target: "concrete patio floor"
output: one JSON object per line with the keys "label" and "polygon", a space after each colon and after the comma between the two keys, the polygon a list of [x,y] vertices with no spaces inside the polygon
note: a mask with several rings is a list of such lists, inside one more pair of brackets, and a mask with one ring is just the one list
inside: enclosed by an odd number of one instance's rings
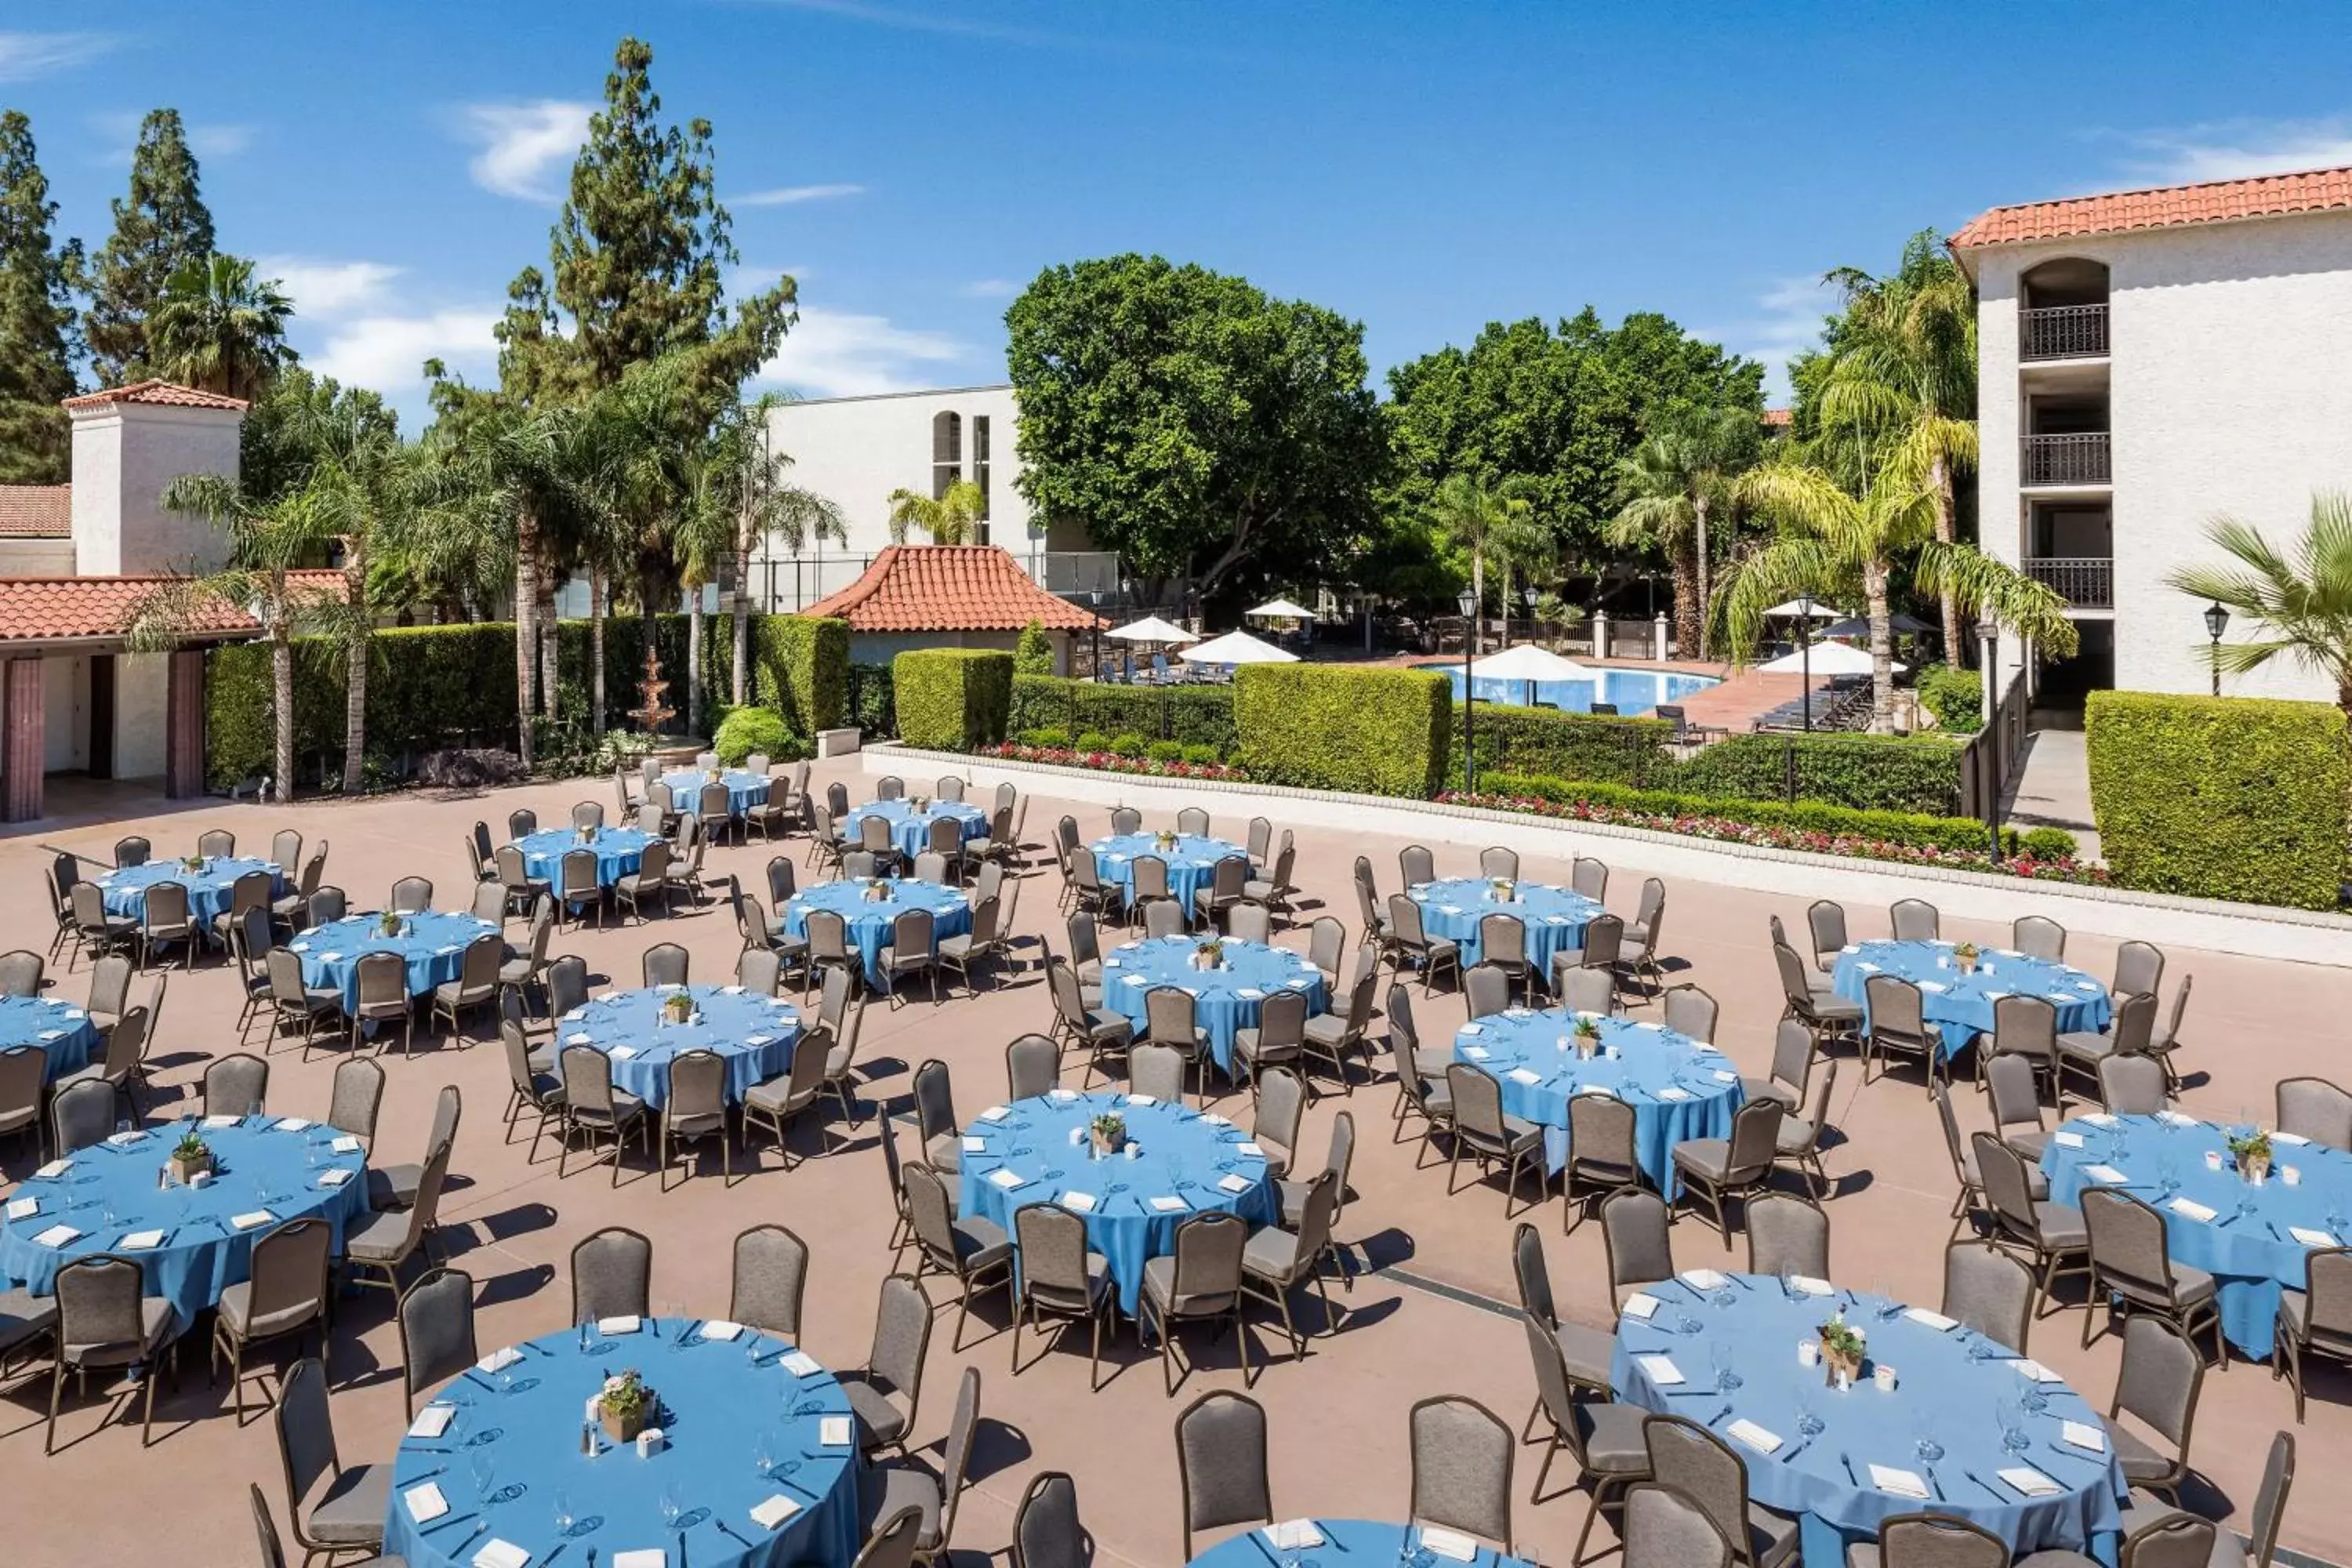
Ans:
{"label": "concrete patio floor", "polygon": [[[866,1354],[891,1209],[871,1115],[835,1150],[786,1173],[769,1146],[730,1187],[716,1169],[663,1184],[635,1155],[616,1192],[601,1168],[558,1182],[554,1159],[501,1141],[507,1074],[493,1036],[462,1044],[421,1033],[414,1059],[393,1058],[376,1149],[385,1162],[418,1159],[437,1086],[460,1084],[467,1109],[442,1214],[455,1263],[475,1278],[483,1348],[566,1326],[570,1247],[601,1225],[629,1225],[655,1237],[654,1301],[707,1314],[725,1309],[732,1236],[759,1222],[791,1226],[814,1250],[806,1345],[829,1365],[856,1365]],[[1271,1412],[1274,1498],[1281,1515],[1402,1517],[1408,1499],[1407,1408],[1433,1392],[1472,1394],[1516,1426],[1533,1396],[1525,1342],[1514,1318],[1506,1199],[1497,1183],[1444,1195],[1444,1173],[1391,1141],[1386,1077],[1309,1108],[1300,1155],[1319,1164],[1334,1113],[1353,1111],[1360,1142],[1340,1235],[1367,1271],[1341,1292],[1339,1327],[1296,1363],[1262,1313],[1252,1320],[1256,1396]],[[97,1430],[99,1402],[74,1402],[60,1425],[62,1453],[41,1456],[47,1368],[0,1391],[0,1483],[12,1564],[254,1562],[244,1487],[257,1479],[283,1524],[282,1480],[268,1419],[236,1425],[226,1386],[206,1386],[203,1340],[190,1336],[180,1392],[158,1399],[156,1445],[142,1454],[134,1424]],[[1118,1376],[1090,1394],[1082,1337],[1013,1376],[1001,1331],[950,1354],[944,1324],[934,1343],[917,1431],[935,1460],[963,1363],[982,1369],[984,1426],[953,1544],[966,1565],[1006,1548],[1013,1508],[1036,1469],[1068,1469],[1103,1561],[1170,1565],[1182,1556],[1171,1418],[1203,1390],[1241,1387],[1231,1339],[1182,1338],[1204,1361],[1171,1401],[1129,1326],[1117,1340]],[[461,838],[473,821],[530,805],[547,822],[582,797],[611,802],[610,780],[277,807],[222,804],[142,819],[78,825],[0,843],[0,877],[19,910],[0,946],[47,946],[40,843],[59,842],[103,862],[120,834],[148,833],[167,854],[218,826],[259,847],[281,826],[333,842],[326,873],[358,910],[378,908],[396,876],[431,875],[443,907],[463,907],[470,890]],[[1845,1057],[1832,1119],[1846,1137],[1828,1153],[1835,1276],[1932,1305],[1937,1300],[1953,1178],[1919,1078],[1901,1072],[1866,1087]],[[2182,1058],[2191,1110],[2267,1115],[2274,1079],[2301,1072],[2345,1078],[2343,1019],[2352,1015],[2352,973],[2174,949],[2165,987],[2197,977]],[[1003,1097],[1005,1043],[1051,1021],[1041,971],[1031,963],[967,997],[867,1007],[861,1049],[867,1106],[905,1103],[915,1064],[945,1059],[965,1116]],[[1673,978],[1702,984],[1725,1005],[1719,1041],[1746,1072],[1762,1074],[1780,1004],[1765,931],[1768,913],[1802,930],[1800,901],[1681,882],[1668,891]],[[2243,1524],[2272,1432],[2292,1425],[2292,1398],[2263,1366],[2208,1373],[2195,1428],[2193,1502]],[[404,1426],[396,1334],[382,1291],[341,1302],[329,1363],[339,1446],[346,1462],[388,1458]],[[2334,1459],[2352,1450],[2352,1377],[2318,1369],[2284,1542],[2307,1552],[2346,1559],[2352,1499],[2329,1486]],[[175,974],[154,1049],[162,1115],[194,1089],[205,1060],[236,1048],[235,973],[215,961]],[[562,931],[553,951],[583,955],[599,987],[636,984],[641,949],[667,939],[690,949],[697,980],[730,974],[740,941],[719,897],[650,925]],[[1297,878],[1309,899],[1355,926],[1348,867],[1360,851],[1393,889],[1400,840],[1323,831],[1301,835]],[[1557,1196],[1538,1211],[1563,1314],[1602,1326],[1612,1321],[1597,1225],[1564,1237]],[[2035,1324],[2031,1348],[2103,1407],[2116,1376],[2116,1340],[2081,1350],[2079,1308]],[[1585,1513],[1581,1491],[1528,1505],[1537,1449],[1528,1448],[1513,1485],[1522,1554],[1563,1563]],[[280,1046],[271,1057],[270,1110],[323,1117],[335,1058]],[[1017,957],[1034,962],[1042,931],[1063,948],[1051,862],[1041,856],[1019,901]],[[769,846],[715,847],[706,872],[761,890]],[[1673,1233],[1685,1267],[1745,1261],[1687,1218]],[[1464,1015],[1457,994],[1412,997],[1424,1041],[1447,1040]],[[1610,904],[1630,915],[1643,871],[1632,854],[1612,868]],[[2068,957],[2098,973],[2111,969],[2114,944],[2078,936]],[[1027,837],[1040,845],[1065,807],[1042,795],[1030,805]],[[870,792],[850,757],[820,765],[861,800]],[[57,993],[81,998],[89,969],[51,969]],[[1990,1125],[1980,1096],[1960,1093],[1964,1130]],[[1856,935],[1885,931],[1885,910],[1855,909]],[[34,1155],[19,1147],[4,1168],[11,1184],[28,1173]],[[1566,865],[1528,864],[1527,877],[1566,881]],[[1006,1323],[1001,1295],[979,1312],[992,1331]],[[1084,832],[1101,831],[1100,807],[1076,807]],[[1945,934],[2005,941],[2005,931],[1967,926]],[[1469,852],[1446,850],[1440,870],[1465,868]]]}

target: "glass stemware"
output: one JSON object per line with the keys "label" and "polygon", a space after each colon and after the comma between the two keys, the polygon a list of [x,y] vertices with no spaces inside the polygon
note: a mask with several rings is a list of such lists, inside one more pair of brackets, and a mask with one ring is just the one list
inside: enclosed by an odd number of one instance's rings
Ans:
{"label": "glass stemware", "polygon": [[682,1499],[677,1485],[673,1483],[663,1488],[659,1497],[659,1510],[666,1527],[673,1531],[678,1528],[677,1521],[684,1510]]}
{"label": "glass stemware", "polygon": [[1817,1408],[1817,1395],[1811,1384],[1808,1382],[1801,1384],[1794,1400],[1797,1425],[1800,1435],[1807,1438],[1819,1435],[1826,1426]]}
{"label": "glass stemware", "polygon": [[1915,1451],[1924,1464],[1932,1464],[1944,1457],[1945,1449],[1937,1438],[1937,1417],[1932,1406],[1922,1405],[1916,1415],[1917,1433],[1915,1442]]}
{"label": "glass stemware", "polygon": [[1710,1341],[1709,1350],[1710,1359],[1715,1372],[1717,1391],[1728,1393],[1741,1387],[1742,1380],[1735,1367],[1733,1352],[1729,1344],[1725,1339],[1718,1337]]}
{"label": "glass stemware", "polygon": [[2025,1426],[2025,1411],[2021,1400],[2004,1397],[1997,1400],[1995,1412],[2003,1448],[2010,1453],[2022,1453],[2031,1444]]}
{"label": "glass stemware", "polygon": [[576,1518],[567,1491],[559,1489],[553,1496],[551,1515],[553,1527],[559,1538],[568,1538],[576,1524]]}
{"label": "glass stemware", "polygon": [[468,1465],[478,1500],[486,1506],[491,1500],[495,1477],[495,1462],[487,1446],[473,1448],[468,1457]]}

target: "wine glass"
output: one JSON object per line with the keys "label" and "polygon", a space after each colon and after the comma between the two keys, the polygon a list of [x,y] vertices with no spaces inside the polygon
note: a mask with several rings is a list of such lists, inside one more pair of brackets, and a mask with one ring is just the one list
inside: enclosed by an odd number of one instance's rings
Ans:
{"label": "wine glass", "polygon": [[1731,1347],[1725,1338],[1717,1337],[1711,1340],[1709,1346],[1710,1360],[1716,1373],[1717,1386],[1719,1392],[1729,1393],[1740,1387],[1743,1381],[1735,1367]]}
{"label": "wine glass", "polygon": [[1797,1424],[1800,1436],[1809,1438],[1818,1435],[1825,1428],[1825,1423],[1817,1411],[1817,1396],[1813,1384],[1809,1382],[1800,1384],[1794,1401]]}
{"label": "wine glass", "polygon": [[469,1454],[468,1465],[478,1500],[486,1505],[491,1500],[495,1473],[495,1462],[488,1446],[474,1447]]}
{"label": "wine glass", "polygon": [[683,1510],[683,1503],[677,1485],[673,1483],[664,1487],[659,1497],[659,1510],[666,1527],[674,1531],[679,1528],[677,1521]]}
{"label": "wine glass", "polygon": [[1944,1457],[1945,1449],[1937,1439],[1937,1416],[1932,1405],[1923,1405],[1916,1415],[1917,1434],[1915,1442],[1915,1451],[1923,1464],[1930,1465]]}
{"label": "wine glass", "polygon": [[2161,1197],[2168,1200],[2180,1187],[2177,1157],[2168,1152],[2159,1156],[2157,1163]]}
{"label": "wine glass", "polygon": [[2025,1410],[2021,1400],[2003,1397],[1996,1400],[1996,1420],[2000,1432],[2002,1447],[2010,1453],[2022,1453],[2031,1444],[2025,1426]]}
{"label": "wine glass", "polygon": [[552,1522],[554,1530],[559,1538],[569,1538],[575,1525],[576,1517],[567,1491],[560,1489],[555,1491],[552,1501]]}

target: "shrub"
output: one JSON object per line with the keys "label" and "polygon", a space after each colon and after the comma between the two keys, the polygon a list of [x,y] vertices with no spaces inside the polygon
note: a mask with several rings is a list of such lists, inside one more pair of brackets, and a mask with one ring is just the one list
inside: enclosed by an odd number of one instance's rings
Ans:
{"label": "shrub", "polygon": [[793,738],[782,716],[772,710],[747,705],[729,711],[714,730],[713,748],[722,763],[730,766],[739,765],[750,755],[757,752],[773,757],[788,756],[795,748]]}
{"label": "shrub", "polygon": [[1148,687],[1015,674],[1011,726],[1015,731],[1039,727],[1137,733],[1146,737],[1214,747],[1221,755],[1234,750],[1234,698],[1230,686]]}
{"label": "shrub", "polygon": [[888,665],[851,665],[847,671],[848,705],[845,716],[868,739],[890,737],[898,731],[892,669]]}
{"label": "shrub", "polygon": [[1222,759],[1217,748],[1209,745],[1187,744],[1181,747],[1181,758],[1185,763],[1197,766],[1213,765],[1219,763]]}
{"label": "shrub", "polygon": [[1171,762],[1183,760],[1186,748],[1179,742],[1165,740],[1150,742],[1145,748],[1144,754],[1151,760],[1161,762]]}
{"label": "shrub", "polygon": [[1014,653],[1015,674],[1051,677],[1055,674],[1055,652],[1053,643],[1038,620],[1031,619],[1019,635]]}
{"label": "shrub", "polygon": [[1960,743],[1944,737],[1752,733],[1730,736],[1705,748],[1675,770],[1672,787],[1681,794],[1759,800],[1811,800],[1850,808],[1955,816],[1960,809]]}
{"label": "shrub", "polygon": [[1017,731],[1023,744],[1040,749],[1070,748],[1073,744],[1073,738],[1067,731],[1050,727],[1044,727]]}
{"label": "shrub", "polygon": [[1074,749],[1082,752],[1108,752],[1111,743],[1109,738],[1097,731],[1089,730],[1079,732],[1073,743]]}
{"label": "shrub", "polygon": [[849,721],[849,627],[842,619],[792,615],[770,615],[754,617],[751,637],[752,678],[750,686],[752,700],[777,710],[795,731],[806,737]]}
{"label": "shrub", "polygon": [[2079,851],[2078,841],[2074,834],[2053,826],[2043,826],[2028,828],[2018,838],[2018,853],[2034,859],[2072,859]]}
{"label": "shrub", "polygon": [[1109,749],[1114,754],[1128,758],[1135,758],[1144,755],[1146,743],[1142,736],[1132,732],[1124,732],[1114,737]]}
{"label": "shrub", "polygon": [[[1849,808],[1813,801],[1789,802],[1708,796],[1672,791],[1639,790],[1605,783],[1498,773],[1480,778],[1481,793],[1522,796],[1560,804],[1580,802],[1663,817],[1711,817],[1756,826],[1862,838],[1926,849],[1968,853],[1989,849],[1986,826],[1975,818]],[[2004,829],[2004,848],[2016,845],[2015,829]]]}
{"label": "shrub", "polygon": [[892,679],[900,739],[909,745],[940,750],[967,751],[1002,742],[1007,731],[1013,657],[1003,651],[962,648],[932,648],[903,651],[892,662]]}
{"label": "shrub", "polygon": [[1978,672],[1938,663],[1927,666],[1918,674],[1916,689],[1920,704],[1934,715],[1942,730],[1957,734],[1973,733],[1981,727],[1983,694],[1982,678]]}
{"label": "shrub", "polygon": [[1364,666],[1244,665],[1235,671],[1234,708],[1242,761],[1253,777],[1283,784],[1423,798],[1434,795],[1444,776],[1453,714],[1449,683],[1437,672]]}
{"label": "shrub", "polygon": [[[1667,748],[1674,728],[1664,721],[1572,713],[1551,708],[1488,703],[1478,701],[1468,726],[1480,775],[1497,771],[1612,782],[1637,786],[1655,786],[1667,781],[1675,764]],[[1462,776],[1462,746],[1454,745],[1449,775],[1458,782]],[[1464,728],[1458,710],[1454,727]]]}
{"label": "shrub", "polygon": [[2091,694],[2086,719],[2090,789],[2104,854],[2119,884],[2142,889],[2315,909],[2336,908],[2345,874],[2348,798],[2352,798],[2352,752],[2342,710],[2320,703],[2102,691]]}

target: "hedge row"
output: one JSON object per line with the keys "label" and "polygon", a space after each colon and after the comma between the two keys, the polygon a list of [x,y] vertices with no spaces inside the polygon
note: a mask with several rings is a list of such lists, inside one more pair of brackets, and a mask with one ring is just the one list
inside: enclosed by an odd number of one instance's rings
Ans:
{"label": "hedge row", "polygon": [[1842,732],[1832,735],[1756,733],[1732,735],[1706,747],[1675,770],[1672,786],[1680,793],[1754,800],[1812,800],[1854,809],[1948,816],[1958,816],[1961,805],[1960,773],[1963,743],[1931,736],[1883,736]]}
{"label": "hedge row", "polygon": [[986,649],[937,648],[903,651],[893,659],[892,677],[899,736],[908,745],[934,750],[971,750],[1003,741],[1011,705],[1013,658],[1010,652]]}
{"label": "hedge row", "polygon": [[[1655,786],[1671,777],[1676,763],[1668,749],[1674,728],[1664,721],[1569,712],[1555,708],[1496,704],[1479,700],[1467,726],[1480,777],[1497,771],[1603,781],[1636,786]],[[1458,786],[1463,777],[1463,745],[1457,738],[1450,763],[1450,777]]]}
{"label": "hedge row", "polygon": [[[1811,801],[1788,802],[1695,795],[1675,791],[1641,790],[1611,784],[1504,773],[1480,778],[1483,794],[1514,795],[1561,804],[1579,802],[1665,816],[1712,817],[1759,826],[1866,838],[1918,848],[1961,852],[1985,851],[1989,847],[1986,826],[1975,818],[1851,808]],[[2014,852],[2020,841],[2016,829],[2003,828],[2004,853]]]}
{"label": "hedge row", "polygon": [[751,629],[752,700],[777,710],[800,736],[814,737],[819,731],[843,726],[849,710],[849,626],[838,618],[778,615],[755,617]]}
{"label": "hedge row", "polygon": [[1076,734],[1091,731],[1108,735],[1135,734],[1147,740],[1214,748],[1220,756],[1230,754],[1237,745],[1233,688],[1216,685],[1159,687],[1104,683],[1034,675],[1014,676],[1009,727],[1012,733],[1051,729]]}
{"label": "hedge row", "polygon": [[2352,808],[2352,750],[2343,710],[2321,703],[2103,691],[2091,694],[2085,715],[2091,801],[2105,857],[2121,885],[2155,891],[2322,910],[2336,908],[2347,868],[2347,810]]}
{"label": "hedge row", "polygon": [[857,727],[866,740],[892,738],[898,733],[892,668],[888,665],[853,664],[848,668],[846,721]]}
{"label": "hedge row", "polygon": [[1420,798],[1435,795],[1445,772],[1453,712],[1449,684],[1442,674],[1412,669],[1298,664],[1244,665],[1235,671],[1234,707],[1242,763],[1253,778],[1286,785]]}

